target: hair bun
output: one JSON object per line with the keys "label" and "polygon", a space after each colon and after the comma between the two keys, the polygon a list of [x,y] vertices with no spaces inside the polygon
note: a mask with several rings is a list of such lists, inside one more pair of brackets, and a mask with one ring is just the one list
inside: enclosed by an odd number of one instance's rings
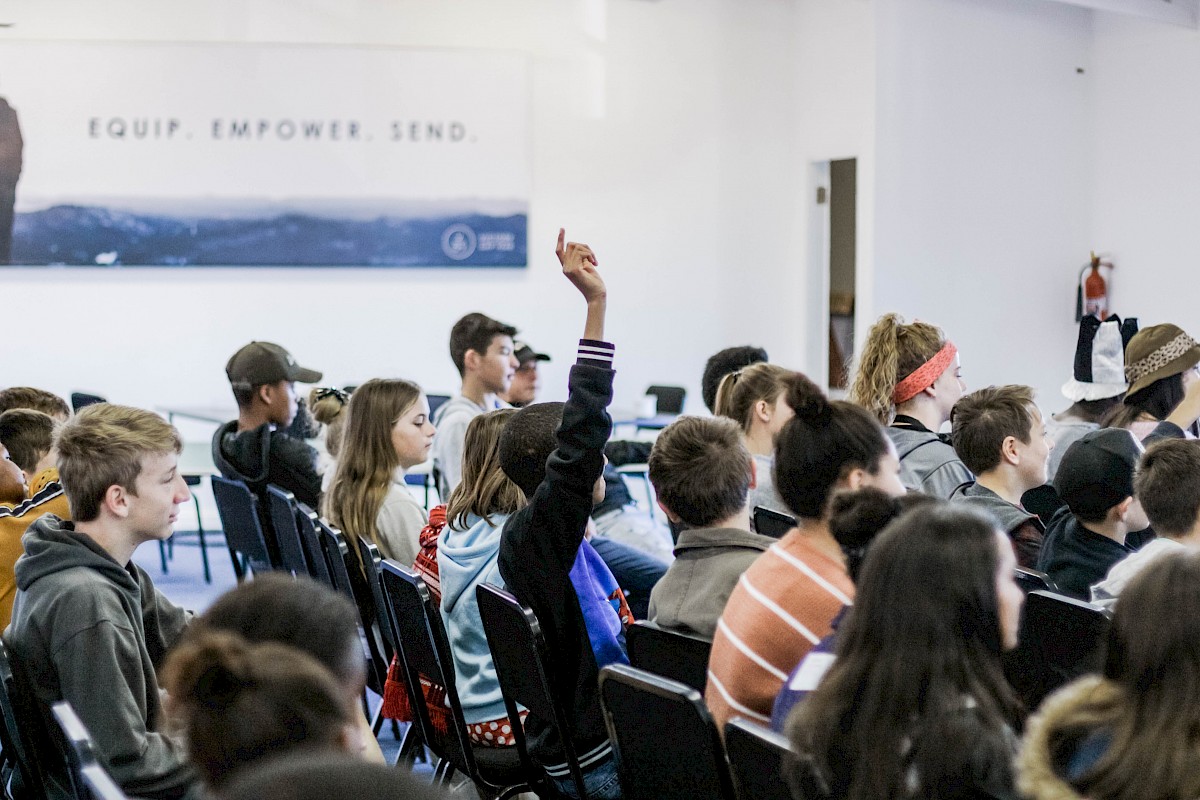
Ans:
{"label": "hair bun", "polygon": [[828,423],[831,417],[831,408],[828,400],[819,387],[803,374],[796,373],[795,377],[789,384],[786,397],[787,405],[793,409],[796,417],[810,424],[823,424]]}
{"label": "hair bun", "polygon": [[205,631],[191,647],[184,659],[184,682],[190,685],[186,692],[195,704],[213,710],[224,710],[234,704],[241,693],[253,685],[252,646],[239,636],[227,632]]}

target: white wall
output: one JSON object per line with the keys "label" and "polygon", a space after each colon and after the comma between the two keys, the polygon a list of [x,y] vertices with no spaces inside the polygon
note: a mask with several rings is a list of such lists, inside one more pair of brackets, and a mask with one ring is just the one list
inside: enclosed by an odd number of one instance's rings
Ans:
{"label": "white wall", "polygon": [[452,389],[458,381],[445,349],[451,322],[467,311],[481,310],[520,326],[531,342],[556,358],[546,371],[545,399],[564,395],[565,374],[581,324],[582,303],[561,277],[552,250],[557,226],[595,246],[610,287],[610,337],[622,348],[616,399],[629,406],[651,382],[681,383],[690,387],[689,406],[700,408],[698,380],[705,357],[731,342],[758,341],[784,357],[803,350],[788,339],[795,326],[785,319],[803,300],[803,283],[794,280],[758,309],[746,299],[739,268],[752,277],[798,273],[797,203],[798,139],[794,58],[796,4],[785,0],[562,0],[338,2],[331,0],[217,0],[199,5],[130,0],[98,4],[76,0],[22,0],[6,3],[5,18],[18,24],[0,37],[99,40],[365,43],[407,46],[514,48],[533,54],[534,165],[529,268],[522,271],[126,270],[6,270],[0,273],[4,295],[21,299],[4,307],[9,336],[0,341],[0,385],[35,384],[64,393],[80,387],[141,405],[230,403],[222,369],[227,356],[250,338],[280,341],[335,383],[356,382],[378,374],[414,377],[432,391]]}
{"label": "white wall", "polygon": [[1075,335],[1074,278],[1094,245],[1090,223],[1092,199],[1091,12],[1042,0],[878,0],[878,90],[874,308],[876,315],[891,310],[939,324],[961,349],[965,379],[971,387],[1014,381],[1034,385],[1043,405],[1055,411],[1067,404],[1058,390],[1071,373]]}
{"label": "white wall", "polygon": [[1093,235],[1098,247],[1111,254],[1116,265],[1112,287],[1117,311],[1140,317],[1142,325],[1173,321],[1195,336],[1200,334],[1196,294],[1197,277],[1196,262],[1200,249],[1200,157],[1197,134],[1200,129],[1200,32],[1101,13],[1097,17],[1093,73],[1096,89],[1094,122],[1096,155]]}

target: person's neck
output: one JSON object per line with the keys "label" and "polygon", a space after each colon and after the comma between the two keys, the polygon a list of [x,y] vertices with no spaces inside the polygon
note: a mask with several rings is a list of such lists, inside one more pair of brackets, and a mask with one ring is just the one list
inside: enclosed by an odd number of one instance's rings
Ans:
{"label": "person's neck", "polygon": [[118,526],[110,521],[102,517],[87,522],[75,523],[74,530],[89,537],[95,542],[119,564],[123,567],[129,563],[135,550],[141,544],[141,540],[136,540]]}
{"label": "person's neck", "polygon": [[1118,520],[1107,520],[1100,522],[1086,522],[1080,521],[1080,525],[1087,530],[1110,539],[1120,544],[1125,544],[1126,539],[1128,532],[1128,527],[1125,523]]}
{"label": "person's neck", "polygon": [[1200,549],[1200,524],[1192,526],[1192,529],[1185,533],[1179,535],[1165,534],[1167,538],[1173,539],[1179,543],[1190,548]]}
{"label": "person's neck", "polygon": [[238,431],[244,431],[253,430],[271,421],[264,410],[260,408],[247,408],[239,410],[238,425]]}
{"label": "person's neck", "polygon": [[940,412],[934,403],[928,402],[909,401],[897,407],[896,414],[910,417],[916,419],[929,430],[935,433],[939,431],[944,421]]}
{"label": "person's neck", "polygon": [[774,438],[766,427],[755,425],[751,429],[745,436],[745,441],[747,448],[752,455],[761,456],[773,456],[774,452]]}
{"label": "person's neck", "polygon": [[490,392],[476,379],[473,376],[469,375],[464,378],[462,386],[461,393],[465,398],[484,408],[488,407],[488,402],[489,397],[494,398],[494,393]]}
{"label": "person's neck", "polygon": [[1025,487],[1013,470],[1008,470],[1001,467],[980,474],[976,480],[979,485],[994,492],[1006,501],[1020,507],[1022,495],[1031,487]]}
{"label": "person's neck", "polygon": [[746,531],[750,531],[750,515],[748,505],[736,513],[725,519],[717,521],[706,527],[713,528],[728,528]]}
{"label": "person's neck", "polygon": [[845,562],[845,556],[839,544],[833,536],[829,528],[827,519],[799,518],[797,528],[800,534],[817,550],[844,566]]}

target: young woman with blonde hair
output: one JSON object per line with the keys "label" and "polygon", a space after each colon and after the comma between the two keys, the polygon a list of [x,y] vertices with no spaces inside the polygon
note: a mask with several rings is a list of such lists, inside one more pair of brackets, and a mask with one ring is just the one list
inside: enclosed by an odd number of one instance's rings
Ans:
{"label": "young woman with blonde hair", "polygon": [[799,381],[810,383],[807,378],[799,373],[768,363],[757,363],[726,375],[718,385],[714,406],[716,414],[733,420],[741,427],[745,443],[754,460],[756,470],[755,483],[749,491],[748,504],[753,519],[753,510],[759,506],[783,513],[791,513],[777,491],[773,482],[775,439],[784,424],[794,416],[793,410],[785,400],[789,387]]}
{"label": "young woman with blonde hair", "polygon": [[314,421],[320,424],[323,435],[325,450],[317,469],[322,475],[322,493],[328,492],[333,480],[346,418],[346,410],[351,396],[343,390],[331,387],[314,387],[309,394],[308,403],[309,411]]}
{"label": "young woman with blonde hair", "polygon": [[351,398],[334,479],[323,501],[323,512],[346,536],[352,552],[356,552],[356,539],[363,536],[378,546],[382,555],[404,564],[412,564],[420,548],[419,536],[428,519],[425,509],[412,495],[403,479],[405,471],[422,463],[429,457],[435,429],[429,418],[428,400],[417,384],[397,379],[373,379],[357,388]]}
{"label": "young woman with blonde hair", "polygon": [[907,488],[947,499],[957,487],[974,479],[947,439],[937,432],[949,420],[952,407],[965,392],[957,349],[936,326],[919,321],[906,324],[900,314],[890,313],[880,318],[869,332],[849,395],[851,401],[868,410],[884,425],[897,450],[901,464],[901,479]]}

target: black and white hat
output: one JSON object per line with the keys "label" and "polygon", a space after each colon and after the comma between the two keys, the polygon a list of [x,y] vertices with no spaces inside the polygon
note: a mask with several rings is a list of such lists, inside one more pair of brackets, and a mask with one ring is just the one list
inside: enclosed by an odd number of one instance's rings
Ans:
{"label": "black and white hat", "polygon": [[1117,396],[1127,391],[1124,353],[1125,347],[1138,331],[1137,318],[1122,319],[1114,314],[1102,322],[1097,317],[1089,315],[1081,319],[1074,363],[1073,379],[1064,384],[1062,391],[1065,397],[1075,402],[1099,400]]}

